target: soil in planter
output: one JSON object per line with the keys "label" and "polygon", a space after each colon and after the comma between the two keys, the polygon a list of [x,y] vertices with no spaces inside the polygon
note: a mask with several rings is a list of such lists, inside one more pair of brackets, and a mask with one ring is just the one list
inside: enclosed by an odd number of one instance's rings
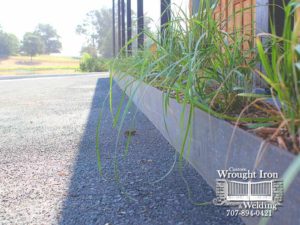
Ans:
{"label": "soil in planter", "polygon": [[[289,151],[295,154],[300,154],[300,149],[296,146],[299,146],[300,139],[297,135],[297,141],[296,145],[289,133],[287,127],[280,127],[280,122],[271,121],[267,123],[247,123],[239,122],[237,126],[264,139],[273,144],[287,151]],[[249,107],[245,111],[242,116],[244,118],[269,118],[280,117],[278,110],[274,105],[267,102],[262,101],[258,101],[258,102],[254,104]],[[232,108],[226,112],[226,116],[227,115],[238,118],[240,115],[239,113],[246,107],[242,104],[234,104]],[[176,99],[175,93],[174,92],[171,96]],[[236,122],[228,121],[235,126]],[[183,94],[179,94],[179,98],[183,98]],[[162,87],[159,89],[163,91]],[[213,109],[217,112],[219,110]],[[177,97],[178,100],[178,94]]]}
{"label": "soil in planter", "polygon": [[[280,113],[274,105],[264,101],[258,101],[254,104],[251,104],[251,100],[247,101],[242,100],[238,98],[231,98],[235,100],[231,102],[229,107],[224,111],[224,107],[220,107],[221,104],[226,105],[224,102],[224,98],[220,94],[215,100],[214,104],[211,105],[211,109],[220,114],[222,114],[238,119],[241,115],[241,118],[250,118],[254,121],[259,118],[281,118]],[[300,142],[300,138],[298,135],[297,138],[296,145],[289,132],[287,126],[281,126],[280,122],[273,121],[270,119],[270,121],[263,123],[252,123],[238,122],[238,127],[247,131],[266,140],[271,143],[283,149],[291,152],[295,154],[300,154],[300,149],[296,146],[299,146]],[[167,87],[162,87],[158,81],[151,84],[151,85],[165,93],[168,93],[170,98],[176,99],[180,103],[184,100],[184,95],[181,91],[176,92],[173,90],[169,91]],[[236,126],[236,121],[227,121],[232,124]],[[149,79],[148,81],[143,81],[149,84]],[[244,111],[242,115],[239,114]],[[243,109],[247,108],[247,110]]]}
{"label": "soil in planter", "polygon": [[[291,152],[295,154],[300,154],[299,148],[295,147],[294,142],[286,126],[280,127],[281,123],[269,121],[271,123],[256,124],[250,123],[245,123],[239,122],[238,125],[239,127],[264,139],[281,148]],[[243,117],[252,118],[266,118],[275,117],[280,115],[276,107],[266,102],[258,102],[252,106],[244,113]],[[234,126],[237,123],[231,122]],[[297,136],[297,141],[299,141],[299,136]],[[299,146],[299,142],[295,144]]]}

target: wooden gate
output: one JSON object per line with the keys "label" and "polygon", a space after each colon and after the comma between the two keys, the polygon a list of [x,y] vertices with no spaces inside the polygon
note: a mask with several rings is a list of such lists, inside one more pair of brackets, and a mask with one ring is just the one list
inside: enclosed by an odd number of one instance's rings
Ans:
{"label": "wooden gate", "polygon": [[214,15],[214,19],[219,22],[220,29],[230,34],[239,34],[243,35],[244,40],[243,49],[248,49],[250,43],[253,43],[255,35],[255,27],[256,17],[255,12],[256,0],[220,0],[215,10]]}
{"label": "wooden gate", "polygon": [[[213,0],[218,3],[214,12],[214,19],[220,23],[220,29],[231,34],[238,32],[242,33],[246,37],[254,37],[256,33],[256,21],[257,25],[258,32],[271,32],[269,25],[269,19],[273,18],[272,19],[275,25],[279,35],[281,35],[284,17],[284,13],[282,9],[283,3],[288,4],[289,0]],[[189,6],[191,14],[195,13],[197,11],[197,7],[199,7],[199,0],[189,0]],[[299,20],[300,14],[300,7],[296,11],[295,15]],[[275,8],[268,7],[273,5]],[[256,9],[257,5],[260,8]],[[300,2],[300,0],[296,1]]]}
{"label": "wooden gate", "polygon": [[[245,49],[249,48],[249,40],[253,41],[255,34],[255,27],[256,17],[255,12],[256,0],[218,0],[219,2],[214,12],[214,19],[219,22],[220,29],[230,34],[243,34],[245,42],[243,48]],[[199,4],[197,0],[190,0],[190,11],[193,15],[193,9],[198,8]]]}
{"label": "wooden gate", "polygon": [[253,30],[253,25],[255,22],[255,9],[256,1],[254,0],[220,0],[220,1],[215,10],[214,16],[216,20],[220,22],[221,26],[222,29],[230,33],[231,32],[235,30],[242,30],[247,33]]}

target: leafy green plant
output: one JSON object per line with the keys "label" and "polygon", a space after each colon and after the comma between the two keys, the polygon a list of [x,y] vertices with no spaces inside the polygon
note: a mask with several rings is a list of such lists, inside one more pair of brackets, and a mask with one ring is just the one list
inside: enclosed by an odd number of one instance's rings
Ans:
{"label": "leafy green plant", "polygon": [[[281,113],[282,122],[280,127],[287,127],[292,140],[294,152],[300,152],[300,145],[299,141],[300,129],[300,95],[299,91],[300,85],[299,81],[300,75],[300,17],[294,17],[296,8],[297,10],[300,6],[300,1],[292,0],[284,7],[285,15],[285,22],[282,36],[277,36],[275,26],[272,24],[272,33],[269,37],[272,45],[265,49],[260,39],[257,39],[258,52],[262,63],[265,69],[265,73],[258,72],[261,76],[271,87],[273,98],[279,101],[278,109]],[[284,185],[284,191],[286,192],[300,171],[300,156],[299,154],[283,175]],[[264,225],[268,224],[269,218],[264,218],[260,221],[260,225]]]}
{"label": "leafy green plant", "polygon": [[287,127],[293,144],[293,150],[296,152],[300,152],[299,132],[300,132],[300,85],[299,81],[300,75],[300,45],[299,41],[300,31],[300,19],[294,20],[294,29],[293,24],[294,12],[295,8],[300,7],[300,3],[294,0],[284,6],[285,20],[282,36],[276,36],[276,29],[274,24],[271,25],[272,33],[263,38],[268,39],[270,44],[265,47],[259,37],[257,40],[257,45],[258,51],[265,73],[258,71],[261,77],[270,85],[272,93],[274,99],[278,99],[281,105],[277,105],[278,109],[281,113],[282,121],[281,127]]}
{"label": "leafy green plant", "polygon": [[[164,105],[165,113],[167,113],[170,98],[174,98],[184,106],[191,105],[188,115],[188,123],[185,125],[183,121],[186,112],[183,106],[181,119],[182,129],[181,128],[182,143],[180,157],[181,163],[185,150],[189,145],[189,135],[192,125],[192,117],[195,108],[198,108],[220,118],[235,121],[239,114],[238,105],[240,109],[248,103],[248,98],[238,96],[240,92],[248,92],[252,87],[252,71],[257,62],[253,48],[246,51],[241,50],[245,40],[239,32],[231,34],[220,30],[220,24],[214,20],[213,15],[215,5],[211,5],[210,0],[205,0],[200,2],[199,10],[196,16],[191,17],[179,8],[177,13],[173,12],[172,19],[166,26],[166,33],[157,35],[149,32],[144,32],[148,39],[152,41],[154,48],[147,48],[137,52],[131,56],[126,56],[124,47],[117,59],[112,63],[111,74],[116,75],[120,79],[129,75],[134,77],[136,81],[145,82],[160,89],[164,92],[164,101],[161,103]],[[111,109],[114,119],[114,126],[118,125],[119,135],[121,130],[129,108],[132,103],[136,90],[132,90],[130,98],[123,112],[120,111],[122,103],[116,113],[112,111],[112,105],[113,97],[111,92],[110,101]],[[263,118],[242,118],[241,121],[257,121],[264,122],[269,119]],[[98,157],[100,160],[99,138],[97,136],[97,147]],[[125,153],[128,151],[128,144],[126,144]],[[237,112],[231,113],[235,108]]]}
{"label": "leafy green plant", "polygon": [[82,58],[80,64],[80,70],[84,72],[97,72],[108,71],[108,60],[103,59],[99,58],[93,57],[87,53],[85,53]]}
{"label": "leafy green plant", "polygon": [[[195,16],[190,17],[179,8],[178,13],[172,16],[173,20],[168,23],[166,33],[157,36],[147,32],[146,35],[153,43],[157,47],[154,52],[150,49],[146,49],[138,53],[131,57],[121,57],[117,59],[113,66],[113,73],[120,76],[129,74],[162,90],[166,93],[166,106],[169,98],[176,98],[180,103],[192,105],[218,117],[230,120],[236,120],[237,113],[249,102],[248,98],[243,97],[239,97],[238,93],[251,91],[253,78],[252,71],[257,62],[256,53],[253,48],[243,51],[244,37],[238,32],[230,34],[220,30],[220,24],[214,20],[213,15],[215,4],[211,5],[209,0],[200,1],[199,11]],[[264,119],[243,118],[242,120],[249,121],[255,120],[259,121]]]}

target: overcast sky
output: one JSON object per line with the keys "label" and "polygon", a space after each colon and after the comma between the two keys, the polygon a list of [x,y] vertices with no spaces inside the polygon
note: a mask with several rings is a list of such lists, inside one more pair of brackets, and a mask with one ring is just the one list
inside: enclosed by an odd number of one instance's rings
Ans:
{"label": "overcast sky", "polygon": [[[34,30],[38,23],[47,23],[52,25],[57,31],[61,38],[63,46],[62,54],[65,55],[74,56],[78,55],[81,47],[84,41],[80,36],[76,35],[75,31],[76,27],[84,18],[86,13],[92,10],[104,8],[111,8],[111,0],[8,0],[2,2],[0,9],[0,24],[4,31],[16,34],[21,40],[25,32],[31,32]],[[144,5],[145,15],[152,17],[156,22],[159,18],[160,6],[160,0],[144,0]],[[136,0],[132,0],[132,7],[136,12]],[[184,0],[174,0],[179,4]]]}

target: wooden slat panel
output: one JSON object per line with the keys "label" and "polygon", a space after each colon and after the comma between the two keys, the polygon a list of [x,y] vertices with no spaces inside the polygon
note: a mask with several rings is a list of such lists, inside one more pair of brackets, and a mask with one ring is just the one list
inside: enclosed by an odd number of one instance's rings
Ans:
{"label": "wooden slat panel", "polygon": [[220,16],[221,10],[221,6],[222,5],[218,4],[214,12],[214,18],[219,24],[220,22]]}
{"label": "wooden slat panel", "polygon": [[[245,40],[244,44],[243,49],[248,49],[251,47],[250,44],[253,44],[254,40],[255,33],[254,32],[255,28],[254,23],[255,25],[255,8],[253,3],[256,2],[253,0],[249,0],[244,2],[244,19],[243,23],[244,31],[243,29],[244,35],[244,40]],[[250,43],[251,42],[253,43]]]}
{"label": "wooden slat panel", "polygon": [[[300,19],[300,8],[298,8],[296,12],[295,18],[296,19],[294,20],[298,22]],[[300,29],[298,32],[298,38],[299,36],[298,40],[300,44]],[[297,1],[300,2],[300,0]]]}
{"label": "wooden slat panel", "polygon": [[227,31],[228,29],[228,0],[221,0],[220,2],[221,18],[221,29]]}
{"label": "wooden slat panel", "polygon": [[[219,3],[214,12],[214,19],[218,22],[220,29],[231,34],[237,32],[244,35],[245,40],[245,44],[243,46],[244,50],[250,48],[248,40],[250,39],[254,39],[255,31],[254,33],[255,25],[255,17],[256,19],[255,12],[256,0],[220,0]],[[192,0],[190,0],[190,10],[192,13]]]}
{"label": "wooden slat panel", "polygon": [[242,2],[244,1],[240,0],[236,0],[235,2],[234,0],[234,29],[235,33],[242,33],[243,25],[243,19],[242,6]]}
{"label": "wooden slat panel", "polygon": [[227,0],[228,10],[228,28],[227,32],[229,33],[233,33],[234,31],[234,26],[235,22],[234,24],[235,19],[234,12],[234,0]]}

